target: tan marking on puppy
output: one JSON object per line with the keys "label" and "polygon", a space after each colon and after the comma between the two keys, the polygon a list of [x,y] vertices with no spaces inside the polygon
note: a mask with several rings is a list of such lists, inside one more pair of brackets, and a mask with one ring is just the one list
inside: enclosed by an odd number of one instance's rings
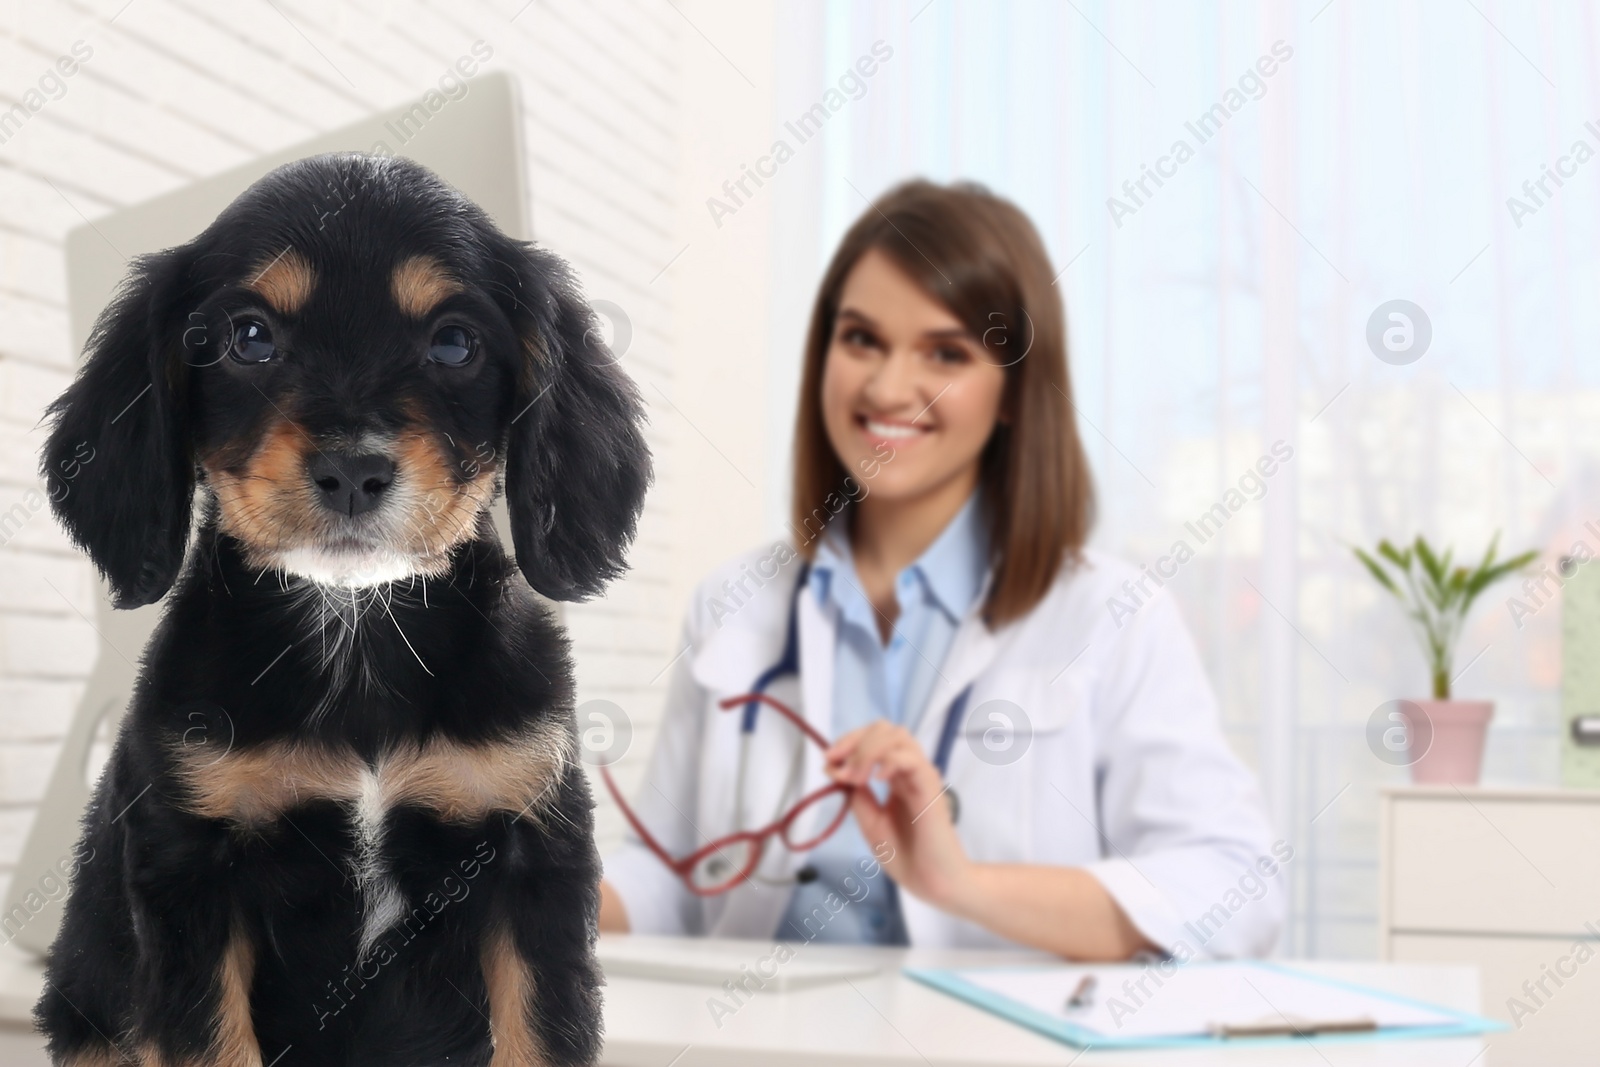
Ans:
{"label": "tan marking on puppy", "polygon": [[[257,567],[280,566],[280,552],[316,548],[332,520],[319,506],[305,472],[307,462],[317,448],[308,432],[290,418],[278,417],[252,442],[227,446],[200,459],[219,506],[219,528],[241,541],[248,564]],[[397,476],[391,492],[384,551],[411,559],[416,573],[435,576],[448,571],[451,550],[476,535],[478,516],[491,502],[498,465],[494,450],[481,448],[460,463],[460,478],[455,468],[458,461],[420,420],[390,448]]]}
{"label": "tan marking on puppy", "polygon": [[196,747],[180,750],[176,772],[191,793],[184,807],[197,816],[220,819],[254,828],[265,826],[293,807],[319,800],[354,801],[360,796],[361,759],[353,752],[341,753],[297,742],[275,742],[241,751],[231,751],[219,758],[209,758]]}
{"label": "tan marking on puppy", "polygon": [[225,950],[219,973],[220,999],[211,1054],[202,1061],[209,1067],[261,1067],[262,1059],[251,1017],[250,994],[255,962],[254,948],[241,930],[235,929]]}
{"label": "tan marking on puppy", "polygon": [[219,506],[219,529],[239,539],[249,549],[270,551],[282,547],[296,536],[310,531],[314,504],[304,474],[307,453],[315,450],[310,437],[302,427],[287,418],[279,418],[266,428],[254,450],[240,463],[230,462],[231,457],[220,454],[202,457],[202,464]]}
{"label": "tan marking on puppy", "polygon": [[481,964],[488,994],[490,1027],[493,1051],[490,1067],[533,1067],[548,1064],[542,1045],[531,1024],[531,1004],[534,985],[533,975],[525,962],[516,951],[509,929],[501,923],[489,931],[481,951]]}
{"label": "tan marking on puppy", "polygon": [[[154,1043],[146,1042],[140,1046],[138,1061],[141,1067],[262,1067],[262,1057],[253,1026],[250,1005],[250,987],[253,979],[255,958],[253,948],[242,932],[235,929],[230,937],[217,971],[219,998],[210,1048],[203,1055],[185,1057],[180,1060],[169,1060]],[[129,1062],[121,1059],[70,1061],[74,1067],[100,1067]]]}
{"label": "tan marking on puppy", "polygon": [[391,281],[391,292],[396,303],[405,314],[417,319],[426,318],[444,298],[461,291],[461,285],[434,258],[418,255],[404,261],[395,268]]}
{"label": "tan marking on puppy", "polygon": [[447,741],[432,741],[413,754],[385,758],[378,767],[385,802],[418,806],[432,811],[445,821],[473,823],[496,811],[532,813],[540,809],[540,801],[554,794],[570,757],[560,727],[548,722],[529,734],[511,741],[469,746]]}
{"label": "tan marking on puppy", "polygon": [[478,514],[489,504],[494,488],[494,476],[497,466],[493,452],[464,461],[462,472],[469,477],[466,481],[457,480],[452,457],[446,453],[433,434],[419,428],[403,437],[396,448],[397,482],[407,497],[402,531],[409,548],[419,556],[419,568],[425,572],[447,569],[450,550],[475,534]]}
{"label": "tan marking on puppy", "polygon": [[315,288],[317,278],[315,271],[307,260],[291,248],[263,264],[249,282],[247,287],[257,293],[278,313],[288,315],[298,313],[306,304]]}
{"label": "tan marking on puppy", "polygon": [[[567,732],[560,722],[547,721],[514,740],[472,745],[436,738],[424,744],[383,754],[373,774],[377,781],[377,802],[383,812],[399,804],[425,808],[445,821],[474,824],[495,811],[539,817],[544,801],[553,796],[572,757]],[[316,800],[355,804],[362,800],[364,762],[353,752],[340,752],[298,742],[275,742],[211,758],[196,748],[178,749],[177,772],[190,794],[184,808],[201,817],[222,819],[251,829],[261,828],[293,808]]]}

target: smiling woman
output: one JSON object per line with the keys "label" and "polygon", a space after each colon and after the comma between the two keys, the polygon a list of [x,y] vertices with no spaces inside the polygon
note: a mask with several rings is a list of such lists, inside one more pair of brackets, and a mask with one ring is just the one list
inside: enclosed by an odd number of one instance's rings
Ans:
{"label": "smiling woman", "polygon": [[[1253,780],[1222,740],[1210,687],[1172,602],[1157,595],[1129,626],[1115,627],[1102,606],[1137,571],[1085,547],[1094,498],[1072,406],[1063,312],[1039,235],[1019,209],[976,185],[912,181],[887,193],[848,231],[823,277],[806,339],[796,432],[792,543],[757,551],[712,573],[697,593],[658,744],[637,803],[620,802],[633,833],[607,861],[600,924],[613,930],[931,946],[1027,944],[1078,959],[1123,959],[1145,949],[1192,956],[1189,928],[1268,847],[1270,837]],[[1221,956],[1266,952],[1275,938],[1284,898],[1270,885],[1200,949]],[[733,613],[716,605],[754,567],[764,576]],[[795,561],[782,581],[762,566]]]}
{"label": "smiling woman", "polygon": [[[1007,621],[1030,609],[1048,589],[1064,559],[1082,546],[1092,522],[1094,492],[1072,414],[1064,316],[1052,288],[1048,258],[1030,222],[1014,206],[972,185],[944,188],[918,180],[890,192],[846,234],[820,287],[808,333],[796,428],[796,473],[793,508],[797,522],[809,515],[877,445],[892,445],[895,459],[869,487],[885,502],[918,495],[921,487],[935,487],[945,500],[948,519],[980,481],[1001,564],[985,609],[992,623]],[[870,319],[865,308],[880,309],[881,322]]]}

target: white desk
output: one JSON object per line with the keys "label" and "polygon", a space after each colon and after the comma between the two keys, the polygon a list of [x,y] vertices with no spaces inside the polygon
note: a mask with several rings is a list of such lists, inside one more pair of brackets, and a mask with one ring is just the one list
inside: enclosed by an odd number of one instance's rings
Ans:
{"label": "white desk", "polygon": [[[997,953],[847,948],[811,944],[798,948],[805,958],[836,957],[874,962],[882,967],[877,976],[779,994],[759,992],[718,1028],[705,1005],[714,987],[619,977],[607,982],[605,1067],[814,1067],[1064,1067],[1177,1065],[1181,1067],[1402,1065],[1409,1067],[1491,1067],[1480,1040],[1402,1041],[1347,1045],[1318,1040],[1307,1046],[1236,1047],[1228,1050],[1087,1052],[1049,1040],[899,975],[901,965],[954,966],[1046,958]],[[1477,975],[1471,966],[1305,963],[1308,969],[1469,1011],[1479,1010]],[[47,1060],[25,1023],[40,984],[38,967],[19,962],[10,949],[0,949],[0,1061],[7,1067],[47,1067]],[[771,951],[771,943],[676,941],[684,952],[746,950],[751,964]]]}
{"label": "white desk", "polygon": [[[1316,1040],[1300,1045],[1188,1050],[1124,1050],[1084,1053],[1020,1027],[900,975],[900,966],[955,966],[1042,960],[1048,957],[986,952],[848,948],[810,944],[799,949],[803,957],[865,959],[881,964],[878,976],[785,993],[757,993],[718,1027],[707,1007],[707,998],[722,991],[713,987],[624,977],[607,981],[605,1067],[794,1067],[824,1064],[828,1067],[1087,1067],[1098,1065],[1185,1067],[1398,1065],[1409,1067],[1489,1067],[1481,1038],[1434,1041],[1403,1040],[1353,1044]],[[1305,963],[1306,969],[1467,1011],[1479,1011],[1478,981],[1474,967],[1433,965]],[[682,951],[693,952],[702,945],[722,956],[732,944],[743,947],[751,964],[772,951],[770,942],[684,942]]]}

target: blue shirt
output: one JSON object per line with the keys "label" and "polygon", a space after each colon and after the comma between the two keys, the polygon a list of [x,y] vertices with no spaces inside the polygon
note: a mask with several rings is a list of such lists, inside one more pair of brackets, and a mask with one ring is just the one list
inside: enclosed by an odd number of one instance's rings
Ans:
{"label": "blue shirt", "polygon": [[[899,611],[886,643],[880,635],[877,613],[864,591],[853,564],[846,521],[832,521],[817,550],[808,585],[823,611],[838,618],[832,720],[833,739],[883,718],[915,731],[960,623],[976,599],[988,570],[988,535],[976,491],[922,555],[897,576],[894,588]],[[895,885],[876,866],[876,859],[851,816],[838,831],[806,857],[817,878],[797,886],[776,934],[778,938],[842,943],[907,944]],[[850,902],[835,914],[823,904],[830,893]]]}

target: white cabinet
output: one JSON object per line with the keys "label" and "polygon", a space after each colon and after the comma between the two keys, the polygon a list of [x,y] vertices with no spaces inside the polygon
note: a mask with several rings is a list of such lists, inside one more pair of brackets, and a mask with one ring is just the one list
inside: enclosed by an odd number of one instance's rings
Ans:
{"label": "white cabinet", "polygon": [[1513,1025],[1515,1030],[1491,1038],[1488,1067],[1556,1067],[1600,1064],[1600,790],[1514,790],[1442,786],[1386,789],[1381,808],[1380,937],[1384,959],[1403,962],[1474,963],[1480,968],[1484,1013]]}

